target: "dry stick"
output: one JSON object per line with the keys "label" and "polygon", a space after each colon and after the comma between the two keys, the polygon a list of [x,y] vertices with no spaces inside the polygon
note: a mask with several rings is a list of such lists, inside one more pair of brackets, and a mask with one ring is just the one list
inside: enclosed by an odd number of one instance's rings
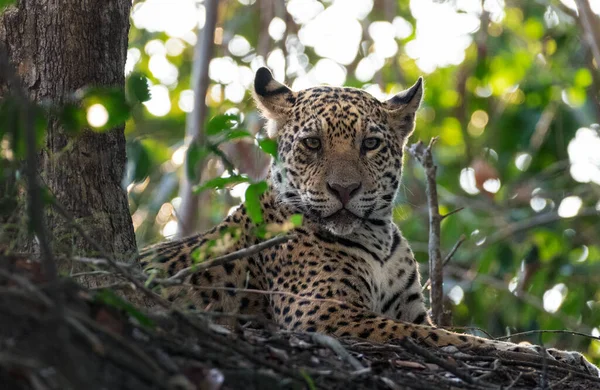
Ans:
{"label": "dry stick", "polygon": [[426,175],[426,192],[429,211],[429,252],[429,273],[431,281],[431,287],[430,300],[431,302],[433,321],[439,325],[443,326],[444,315],[443,296],[443,266],[440,249],[440,225],[442,217],[439,213],[438,199],[437,194],[436,173],[437,167],[433,164],[432,148],[438,137],[433,137],[427,147],[420,141],[410,146],[408,150],[414,158],[418,160],[423,167]]}
{"label": "dry stick", "polygon": [[441,220],[442,220],[450,216],[463,210],[464,208],[465,207],[460,207],[452,211],[448,212],[448,213],[441,216]]}
{"label": "dry stick", "polygon": [[[451,250],[445,258],[443,262],[443,267],[450,261],[455,253],[462,244],[466,239],[466,237],[463,233],[459,239]],[[424,284],[421,291],[425,291],[429,286],[431,282],[431,279],[428,279]],[[450,214],[446,214],[446,216],[448,215]]]}
{"label": "dry stick", "polygon": [[[169,281],[178,284],[180,280],[193,273],[217,266],[225,264],[229,262],[253,255],[273,246],[286,242],[293,238],[293,236],[278,236],[259,243],[219,257],[214,258],[214,259],[185,268],[165,280],[161,280],[160,284],[165,285],[169,285]],[[154,282],[158,282],[156,279]]]}
{"label": "dry stick", "polygon": [[[207,111],[205,100],[209,84],[208,69],[214,46],[214,35],[217,21],[219,0],[207,0],[204,2],[205,8],[205,23],[198,35],[198,39],[194,49],[194,62],[192,80],[195,99],[194,109],[188,116],[186,122],[186,144],[202,147],[206,144],[203,129]],[[181,183],[179,195],[182,199],[179,211],[178,228],[177,237],[181,238],[193,233],[198,214],[198,195],[193,193],[193,184],[188,177],[186,168]],[[199,179],[203,163],[201,158],[194,167]],[[187,155],[185,165],[187,169],[188,162]]]}
{"label": "dry stick", "polygon": [[400,341],[400,345],[406,349],[421,356],[427,360],[441,367],[467,383],[472,384],[477,384],[476,380],[467,373],[463,372],[454,365],[448,361],[437,356],[424,348],[418,346],[407,337],[405,337]]}
{"label": "dry stick", "polygon": [[[228,287],[201,286],[185,283],[179,283],[177,284],[168,284],[171,285],[175,285],[187,287],[194,289],[212,291],[212,290],[237,292],[246,293],[266,295],[279,295],[292,297],[297,300],[301,300],[315,302],[326,302],[335,304],[340,305],[347,304],[347,302],[329,298],[318,298],[303,296],[291,292],[283,291],[271,291],[255,289]],[[158,283],[160,284],[160,280]]]}
{"label": "dry stick", "polygon": [[517,336],[521,336],[528,335],[545,333],[558,334],[568,334],[573,335],[580,336],[600,341],[600,337],[580,332],[573,331],[567,330],[531,330],[522,332],[514,333],[510,335],[498,337],[494,338],[497,340],[503,340],[511,338]]}

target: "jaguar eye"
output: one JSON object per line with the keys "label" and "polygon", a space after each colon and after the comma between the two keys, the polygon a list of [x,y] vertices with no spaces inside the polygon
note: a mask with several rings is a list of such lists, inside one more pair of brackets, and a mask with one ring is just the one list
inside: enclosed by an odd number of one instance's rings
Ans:
{"label": "jaguar eye", "polygon": [[368,138],[364,139],[362,145],[363,149],[368,150],[373,150],[377,148],[381,144],[381,140],[378,138],[370,137],[372,138]]}
{"label": "jaguar eye", "polygon": [[320,139],[314,137],[310,137],[302,140],[303,144],[309,149],[315,151],[320,149],[321,147],[321,143]]}

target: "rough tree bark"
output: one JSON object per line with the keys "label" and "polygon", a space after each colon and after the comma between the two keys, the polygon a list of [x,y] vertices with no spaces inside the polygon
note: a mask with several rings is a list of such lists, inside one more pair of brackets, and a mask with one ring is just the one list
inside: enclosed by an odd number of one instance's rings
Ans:
{"label": "rough tree bark", "polygon": [[[57,1],[43,0],[20,0],[17,5],[6,10],[0,17],[0,42],[8,51],[9,57],[20,78],[28,96],[34,102],[51,101],[59,104],[66,101],[78,89],[87,86],[124,86],[124,66],[126,59],[131,1],[111,0],[92,0],[88,1],[68,0]],[[86,130],[75,139],[67,135],[56,118],[49,117],[46,144],[39,156],[40,178],[67,211],[106,252],[124,260],[131,259],[136,250],[135,238],[129,211],[126,193],[121,185],[126,160],[124,126],[102,133]],[[58,253],[92,254],[96,252],[91,244],[75,233],[64,218],[48,209],[47,222]],[[70,269],[70,264],[58,264],[61,269]]]}

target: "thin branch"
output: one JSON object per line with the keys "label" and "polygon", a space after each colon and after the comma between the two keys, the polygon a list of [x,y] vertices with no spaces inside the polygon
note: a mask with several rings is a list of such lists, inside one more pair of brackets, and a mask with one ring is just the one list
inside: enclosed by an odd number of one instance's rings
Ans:
{"label": "thin branch", "polygon": [[567,330],[531,330],[522,332],[514,333],[510,335],[498,337],[494,338],[497,340],[504,340],[519,336],[548,333],[553,334],[566,334],[579,336],[584,337],[591,339],[600,341],[600,337],[580,332]]}
{"label": "thin branch", "polygon": [[436,178],[436,174],[437,168],[433,161],[432,148],[438,137],[433,137],[427,147],[420,141],[412,145],[408,149],[409,153],[423,166],[426,177],[426,192],[429,211],[429,261],[429,274],[432,281],[430,299],[431,303],[433,320],[440,326],[446,325],[444,321],[443,280],[443,265],[440,248],[440,239],[441,223],[442,217],[439,213]]}
{"label": "thin branch", "polygon": [[316,298],[312,297],[304,296],[290,292],[282,291],[271,291],[245,288],[227,287],[201,286],[191,284],[187,283],[180,283],[175,285],[201,290],[205,290],[212,291],[212,290],[238,292],[254,294],[271,295],[277,295],[288,296],[298,300],[310,301],[315,302],[323,302],[332,303],[338,305],[343,305],[348,303],[346,302],[329,298]]}
{"label": "thin branch", "polygon": [[446,218],[463,210],[464,210],[464,207],[460,207],[456,209],[452,211],[451,211],[448,213],[441,216],[441,220],[445,219]]}
{"label": "thin branch", "polygon": [[[450,261],[455,253],[466,239],[466,237],[463,233],[459,239],[451,250],[445,258],[443,262],[443,268]],[[430,278],[423,284],[422,291],[425,291],[429,286],[431,282]]]}
{"label": "thin branch", "polygon": [[421,356],[425,359],[441,367],[454,375],[458,378],[470,384],[475,384],[476,380],[467,373],[460,370],[453,364],[449,361],[441,358],[435,355],[431,352],[424,348],[418,346],[407,337],[405,337],[400,341],[400,345],[406,349]]}
{"label": "thin branch", "polygon": [[174,275],[166,279],[152,281],[155,283],[159,283],[163,285],[169,285],[170,283],[179,284],[185,277],[197,272],[213,267],[218,266],[246,257],[256,254],[266,249],[288,241],[294,237],[288,236],[278,236],[262,242],[216,258],[182,269]]}
{"label": "thin branch", "polygon": [[[195,144],[201,148],[205,145],[205,137],[203,129],[207,114],[207,108],[205,100],[209,84],[208,70],[214,47],[214,37],[218,14],[219,0],[207,0],[204,2],[205,8],[205,23],[199,35],[194,51],[194,62],[192,79],[195,101],[193,111],[188,115],[186,123],[186,142],[187,146]],[[192,183],[187,175],[188,160],[186,155],[185,167],[182,178],[179,195],[182,199],[179,213],[177,237],[184,237],[192,234],[196,227],[196,222],[199,212],[198,195],[194,194],[193,187],[196,183]],[[199,182],[203,164],[202,158],[195,166],[198,183]]]}

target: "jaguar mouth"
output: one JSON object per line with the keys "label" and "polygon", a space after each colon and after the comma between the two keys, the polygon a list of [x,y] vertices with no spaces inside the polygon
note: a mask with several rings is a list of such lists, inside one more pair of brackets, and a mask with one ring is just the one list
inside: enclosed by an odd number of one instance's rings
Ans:
{"label": "jaguar mouth", "polygon": [[350,211],[344,208],[343,208],[328,216],[322,219],[326,222],[342,224],[349,224],[360,219],[359,217],[354,214]]}

